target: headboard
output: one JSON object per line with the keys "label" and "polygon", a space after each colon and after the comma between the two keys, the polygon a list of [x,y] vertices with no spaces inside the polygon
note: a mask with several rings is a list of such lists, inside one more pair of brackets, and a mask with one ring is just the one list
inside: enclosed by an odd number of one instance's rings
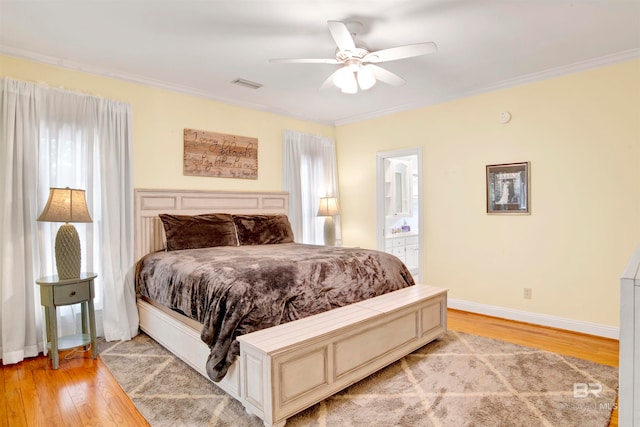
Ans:
{"label": "headboard", "polygon": [[236,192],[184,190],[146,189],[135,189],[134,194],[135,199],[134,218],[134,254],[135,262],[148,253],[164,248],[164,228],[158,215],[162,213],[185,215],[193,215],[206,213],[257,214],[288,214],[288,192]]}

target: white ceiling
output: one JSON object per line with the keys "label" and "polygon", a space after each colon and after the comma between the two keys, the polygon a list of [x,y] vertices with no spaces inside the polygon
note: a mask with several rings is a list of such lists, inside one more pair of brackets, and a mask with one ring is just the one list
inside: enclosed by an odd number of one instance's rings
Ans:
{"label": "white ceiling", "polygon": [[[342,124],[602,65],[640,57],[640,0],[369,0],[363,1],[305,0],[59,0],[0,0],[0,53],[27,58],[195,94],[229,103],[323,123]],[[267,62],[271,58],[334,58],[335,45],[327,26],[327,20],[360,21],[364,28],[360,38],[372,51],[407,44],[432,41],[438,45],[438,53],[409,59],[379,64],[404,78],[407,85],[394,87],[379,83],[370,90],[353,95],[342,94],[337,88],[320,92],[319,87],[338,66],[325,64],[276,64]],[[255,90],[231,84],[237,77],[259,83],[264,86]]]}

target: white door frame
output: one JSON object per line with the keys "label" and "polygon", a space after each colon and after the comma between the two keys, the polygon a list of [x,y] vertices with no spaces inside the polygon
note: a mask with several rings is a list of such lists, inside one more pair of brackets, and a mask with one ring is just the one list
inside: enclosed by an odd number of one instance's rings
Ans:
{"label": "white door frame", "polygon": [[376,189],[377,197],[376,202],[377,224],[377,249],[381,251],[385,251],[385,220],[384,197],[384,160],[388,158],[401,157],[415,155],[417,156],[418,182],[418,200],[419,214],[418,218],[419,228],[419,234],[418,238],[419,244],[419,274],[420,280],[422,280],[423,252],[423,237],[424,233],[423,220],[423,185],[422,181],[423,173],[423,156],[422,147],[416,147],[403,149],[377,152],[376,157],[377,157],[376,178]]}

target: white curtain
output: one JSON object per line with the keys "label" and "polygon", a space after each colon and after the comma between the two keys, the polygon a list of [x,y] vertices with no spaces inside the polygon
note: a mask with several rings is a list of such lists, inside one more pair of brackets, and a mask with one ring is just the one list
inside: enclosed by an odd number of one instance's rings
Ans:
{"label": "white curtain", "polygon": [[35,277],[39,268],[37,249],[38,245],[35,219],[38,215],[37,192],[37,159],[39,136],[39,122],[37,106],[38,88],[28,83],[9,80],[2,80],[0,87],[0,201],[0,279],[0,347],[3,364],[12,364],[37,355],[44,347],[42,320],[42,311],[39,307],[39,296],[36,292]]}
{"label": "white curtain", "polygon": [[[336,156],[334,140],[329,138],[287,130],[284,133],[283,162],[283,184],[284,190],[289,192],[289,216],[296,242],[312,244],[322,244],[324,217],[316,217],[321,197],[336,197],[339,201]],[[341,242],[340,215],[335,217],[337,245]]]}
{"label": "white curtain", "polygon": [[98,145],[100,193],[99,209],[102,215],[102,222],[99,229],[102,247],[101,260],[104,289],[104,333],[107,340],[127,340],[137,334],[139,321],[136,304],[133,277],[134,254],[133,229],[134,218],[132,129],[130,105],[102,99],[97,102],[98,140],[104,143]]}
{"label": "white curtain", "polygon": [[[34,206],[30,212],[23,211],[22,219],[33,230],[39,229],[39,239],[25,231],[21,236],[24,245],[35,245],[38,252],[32,260],[19,267],[21,271],[4,274],[6,265],[13,264],[15,255],[3,251],[0,261],[3,267],[1,300],[3,307],[0,317],[3,326],[1,340],[3,356],[8,352],[7,344],[24,340],[22,316],[9,316],[4,307],[10,300],[7,296],[14,292],[36,293],[34,297],[25,301],[25,313],[34,308],[38,322],[25,326],[38,336],[42,336],[41,308],[33,277],[56,274],[53,252],[55,236],[60,224],[42,222],[36,224],[35,219],[46,203],[50,187],[67,187],[85,189],[88,207],[94,222],[86,224],[74,224],[80,236],[82,247],[82,270],[97,273],[95,305],[98,332],[109,340],[128,340],[137,333],[138,321],[132,280],[133,256],[133,205],[131,119],[130,107],[126,104],[49,87],[5,79],[4,87],[31,87],[35,94],[32,100],[36,118],[30,124],[30,131],[36,136],[32,138],[14,137],[15,145],[30,151],[31,164],[23,163],[23,175],[35,176],[30,188],[22,193],[31,198]],[[76,305],[59,308],[59,334],[75,333],[79,323]],[[10,204],[11,193],[23,191],[4,175],[2,201]],[[10,130],[19,121],[3,112],[3,137],[17,133]],[[13,230],[11,222],[3,221],[0,236],[5,243]],[[12,152],[7,151],[7,155],[0,158],[0,167],[20,161]],[[30,280],[19,280],[20,275],[30,275]],[[7,360],[3,357],[3,363],[14,363]],[[7,99],[3,93],[3,106]]]}

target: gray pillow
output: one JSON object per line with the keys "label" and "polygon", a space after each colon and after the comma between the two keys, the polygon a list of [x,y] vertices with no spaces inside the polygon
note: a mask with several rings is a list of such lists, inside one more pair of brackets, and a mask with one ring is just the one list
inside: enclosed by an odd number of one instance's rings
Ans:
{"label": "gray pillow", "polygon": [[294,242],[294,236],[290,224],[286,215],[236,215],[232,215],[237,230],[238,240],[240,245],[262,245],[267,244],[290,243]]}
{"label": "gray pillow", "polygon": [[238,246],[238,240],[234,223],[231,214],[218,214],[186,215],[159,214],[165,230],[167,246],[167,251],[186,249],[193,249],[220,246]]}

